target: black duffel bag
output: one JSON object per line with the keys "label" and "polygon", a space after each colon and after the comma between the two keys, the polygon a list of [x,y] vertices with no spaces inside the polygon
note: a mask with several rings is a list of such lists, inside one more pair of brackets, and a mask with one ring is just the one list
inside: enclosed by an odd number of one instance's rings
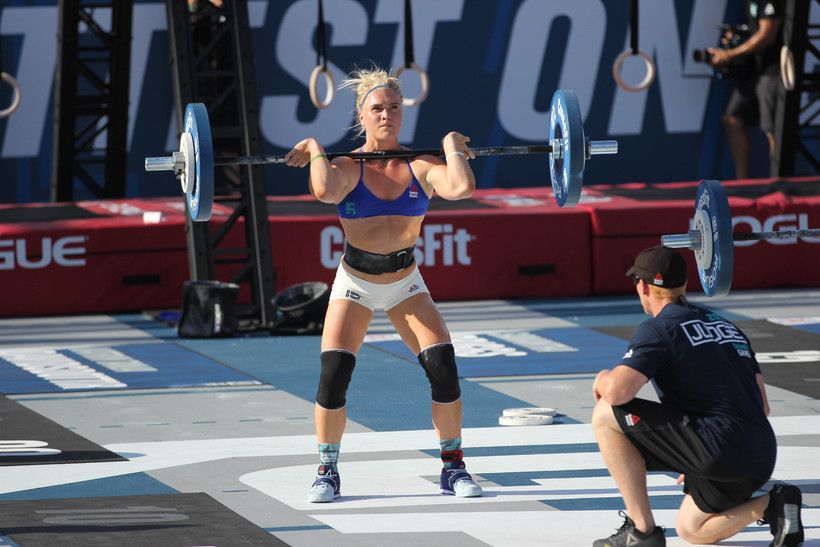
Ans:
{"label": "black duffel bag", "polygon": [[182,313],[177,329],[179,338],[195,338],[228,337],[233,336],[237,330],[238,322],[235,312],[235,306],[239,291],[239,285],[232,283],[211,280],[186,281],[184,285],[182,308]]}

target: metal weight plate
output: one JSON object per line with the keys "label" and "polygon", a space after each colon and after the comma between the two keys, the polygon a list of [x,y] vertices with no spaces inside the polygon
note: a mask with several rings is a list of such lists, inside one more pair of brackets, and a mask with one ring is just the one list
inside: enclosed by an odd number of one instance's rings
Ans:
{"label": "metal weight plate", "polygon": [[186,194],[189,214],[192,220],[197,222],[210,220],[214,195],[214,161],[212,141],[209,119],[205,105],[201,103],[191,103],[186,106],[185,116],[184,131],[190,134],[194,144],[194,160],[193,179],[187,181]]}
{"label": "metal weight plate", "polygon": [[[709,267],[702,267],[698,264],[698,273],[706,296],[724,296],[728,294],[731,287],[733,271],[733,254],[734,246],[732,220],[727,196],[721,184],[715,180],[703,180],[698,188],[695,203],[695,219],[703,219],[702,223],[708,222],[709,226],[701,235],[705,238],[711,236],[711,260],[704,256],[702,263],[709,263]],[[708,242],[704,242],[704,249],[708,248]]]}
{"label": "metal weight plate", "polygon": [[577,203],[580,197],[583,181],[583,172],[585,164],[585,141],[579,103],[574,92],[570,90],[558,90],[553,96],[550,107],[549,126],[549,135],[550,143],[560,142],[560,154],[553,153],[549,155],[550,174],[551,182],[555,198],[559,206],[573,206]]}

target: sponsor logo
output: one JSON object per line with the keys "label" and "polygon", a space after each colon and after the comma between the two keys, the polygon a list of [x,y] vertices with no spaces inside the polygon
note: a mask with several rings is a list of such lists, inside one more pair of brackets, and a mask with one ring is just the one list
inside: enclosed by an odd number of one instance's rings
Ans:
{"label": "sponsor logo", "polygon": [[66,236],[55,240],[50,237],[45,237],[40,240],[39,249],[36,244],[31,248],[25,239],[16,239],[0,240],[0,270],[29,269],[42,269],[54,264],[65,267],[76,267],[85,266],[86,262],[85,256],[86,250],[84,245],[89,236]]}
{"label": "sponsor logo", "polygon": [[346,202],[345,203],[345,215],[352,216],[358,215],[357,214],[356,208],[354,203],[350,201],[348,201]]}
{"label": "sponsor logo", "polygon": [[348,289],[347,289],[345,293],[345,297],[354,300],[360,300],[361,298],[360,294],[352,290]]}
{"label": "sponsor logo", "polygon": [[657,273],[654,278],[653,280],[653,284],[655,285],[662,286],[664,282],[664,281],[663,277],[661,273]]}
{"label": "sponsor logo", "polygon": [[419,290],[419,286],[416,284],[412,284],[407,292],[412,293],[416,291]]}
{"label": "sponsor logo", "polygon": [[712,342],[720,344],[729,343],[738,343],[745,344],[746,340],[737,328],[729,322],[723,321],[704,322],[700,320],[694,320],[685,322],[680,325],[691,345],[696,346],[703,344]]}
{"label": "sponsor logo", "polygon": [[[477,238],[463,228],[457,228],[450,224],[425,224],[422,229],[414,250],[414,257],[417,264],[425,266],[441,266],[448,267],[457,265],[468,266],[472,264],[469,245]],[[342,229],[334,224],[323,228],[320,234],[320,259],[322,266],[328,269],[337,269],[344,246],[344,237]]]}
{"label": "sponsor logo", "polygon": [[39,509],[34,511],[42,518],[43,523],[76,526],[128,526],[165,523],[189,519],[188,515],[180,513],[178,509],[173,507],[133,506],[124,507],[117,505],[112,505],[109,509],[89,509],[85,508],[69,509]]}
{"label": "sponsor logo", "polygon": [[749,347],[745,344],[741,344],[735,343],[733,345],[737,352],[739,356],[749,358],[751,358],[751,352]]}
{"label": "sponsor logo", "polygon": [[418,198],[418,188],[414,182],[410,187],[409,190],[409,197],[412,198]]}
{"label": "sponsor logo", "polygon": [[623,355],[622,359],[628,359],[632,357],[633,355],[633,351],[631,348]]}
{"label": "sponsor logo", "polygon": [[634,426],[640,421],[640,417],[637,415],[632,414],[628,414],[624,416],[624,420],[627,426]]}
{"label": "sponsor logo", "polygon": [[46,441],[32,440],[0,440],[0,459],[4,457],[27,457],[46,456],[60,454],[62,450],[51,448],[45,448],[49,445]]}
{"label": "sponsor logo", "polygon": [[452,224],[428,224],[423,226],[421,234],[416,243],[414,254],[416,262],[420,265],[429,266],[436,266],[471,265],[472,261],[469,253],[468,244],[476,238],[463,228],[454,228]]}

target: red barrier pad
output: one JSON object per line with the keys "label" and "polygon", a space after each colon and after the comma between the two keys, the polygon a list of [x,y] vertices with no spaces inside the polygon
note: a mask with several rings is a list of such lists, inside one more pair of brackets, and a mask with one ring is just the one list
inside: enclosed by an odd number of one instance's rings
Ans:
{"label": "red barrier pad", "polygon": [[[112,312],[179,307],[183,282],[189,278],[185,236],[185,213],[183,199],[164,198],[48,204],[0,205],[0,280],[4,288],[0,316],[45,315]],[[219,206],[214,218],[216,223],[223,221],[231,211]]]}
{"label": "red barrier pad", "polygon": [[[614,186],[597,186],[584,192],[589,196],[578,206],[591,214],[592,240],[593,294],[627,293],[633,289],[624,274],[640,250],[660,243],[661,235],[687,233],[694,210],[694,196],[699,182],[654,184],[629,184]],[[723,183],[728,195],[735,231],[751,231],[755,232],[816,227],[820,224],[820,179],[814,178],[727,181]],[[735,246],[733,289],[756,289],[780,287],[815,287],[820,285],[820,268],[817,268],[820,238],[739,242]],[[701,288],[693,252],[681,249],[689,268],[689,290],[699,292]]]}
{"label": "red barrier pad", "polygon": [[[584,295],[590,292],[589,218],[586,212],[576,209],[560,209],[545,189],[497,190],[476,191],[472,199],[453,202],[435,199],[422,226],[415,257],[433,297],[439,300],[554,297]],[[343,236],[334,207],[317,204],[310,195],[287,198],[270,198],[270,233],[278,290],[290,285],[310,281],[332,282],[343,248]],[[288,211],[300,211],[298,217]]]}

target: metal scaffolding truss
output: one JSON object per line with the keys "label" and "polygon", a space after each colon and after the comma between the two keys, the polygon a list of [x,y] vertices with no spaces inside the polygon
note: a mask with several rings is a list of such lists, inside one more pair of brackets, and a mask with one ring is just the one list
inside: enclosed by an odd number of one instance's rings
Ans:
{"label": "metal scaffolding truss", "polygon": [[125,195],[129,82],[133,1],[127,0],[112,2],[65,0],[59,3],[58,52],[54,96],[54,143],[52,163],[51,196],[53,201],[67,201],[76,199],[75,185],[79,182],[85,189],[78,197],[121,198]]}
{"label": "metal scaffolding truss", "polygon": [[[817,69],[820,65],[820,0],[786,0],[783,30],[784,52],[790,52],[794,60],[794,87],[790,91],[781,86],[778,97],[775,121],[775,152],[771,170],[772,176],[791,176],[795,174],[797,159],[804,159],[815,173],[820,172],[820,73]],[[810,15],[813,11],[815,20],[810,22]]]}
{"label": "metal scaffolding truss", "polygon": [[[217,8],[208,2],[191,3],[184,0],[167,0],[174,95],[178,126],[182,131],[185,106],[192,102],[204,102],[209,114],[214,151],[217,156],[257,155],[262,152],[247,6],[247,1],[232,0]],[[272,298],[275,284],[271,254],[266,195],[262,166],[224,166],[215,171],[215,202],[229,204],[234,211],[220,229],[215,230],[206,223],[193,222],[189,217],[186,226],[191,280],[211,280],[229,270],[229,278],[220,280],[237,283],[250,294],[250,303],[238,307],[237,314],[241,326],[247,328],[267,328],[273,320]],[[240,247],[228,245],[228,234],[240,229],[245,238]],[[190,6],[198,6],[193,12]]]}

